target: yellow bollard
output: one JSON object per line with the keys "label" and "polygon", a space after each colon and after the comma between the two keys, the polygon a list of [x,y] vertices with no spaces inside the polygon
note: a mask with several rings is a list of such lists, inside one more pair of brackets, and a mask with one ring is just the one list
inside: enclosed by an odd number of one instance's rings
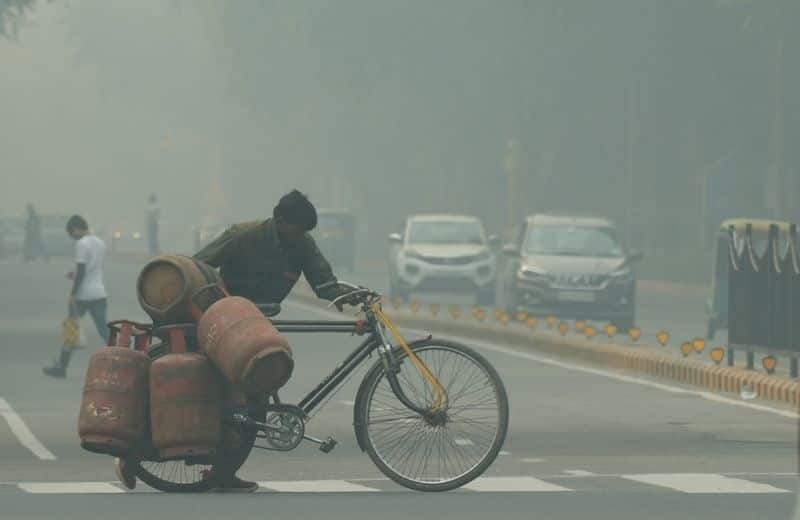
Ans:
{"label": "yellow bollard", "polygon": [[681,347],[681,351],[684,357],[688,357],[694,349],[692,343],[688,342],[684,342]]}
{"label": "yellow bollard", "polygon": [[511,319],[509,315],[506,313],[502,313],[499,318],[499,320],[505,327],[509,323]]}
{"label": "yellow bollard", "polygon": [[559,323],[558,328],[558,329],[562,336],[566,336],[570,328],[568,323],[564,321],[563,321]]}
{"label": "yellow bollard", "polygon": [[613,338],[617,335],[618,331],[617,327],[613,324],[610,323],[605,326],[605,331],[609,339]]}
{"label": "yellow bollard", "polygon": [[574,328],[577,333],[580,333],[584,331],[587,325],[586,321],[584,320],[579,320],[581,319],[574,321]]}
{"label": "yellow bollard", "polygon": [[706,343],[704,339],[700,338],[695,338],[692,342],[693,349],[698,353],[702,353],[706,347]]}
{"label": "yellow bollard", "polygon": [[451,316],[455,319],[458,319],[461,315],[461,307],[457,305],[451,305],[449,308]]}
{"label": "yellow bollard", "polygon": [[432,303],[431,305],[430,303],[430,311],[435,318],[438,314],[440,310],[440,304],[436,303]]}
{"label": "yellow bollard", "polygon": [[421,306],[421,303],[417,300],[415,300],[411,302],[410,307],[411,311],[416,314],[419,310]]}
{"label": "yellow bollard", "polygon": [[597,329],[593,326],[587,326],[584,330],[584,332],[587,338],[591,339],[595,337],[597,333]]}
{"label": "yellow bollard", "polygon": [[629,337],[633,342],[638,341],[641,337],[641,330],[637,327],[632,327],[628,332]]}
{"label": "yellow bollard", "polygon": [[726,352],[725,348],[719,347],[715,347],[710,352],[710,357],[717,366],[721,363],[725,356]]}
{"label": "yellow bollard", "polygon": [[658,333],[656,337],[658,342],[661,346],[665,346],[668,344],[670,337],[669,333],[665,331],[663,331]]}
{"label": "yellow bollard", "polygon": [[557,322],[557,318],[555,316],[549,315],[551,316],[547,316],[546,321],[547,325],[551,328],[555,326]]}
{"label": "yellow bollard", "polygon": [[529,316],[526,321],[526,325],[532,330],[536,329],[538,323],[538,319],[533,316]]}
{"label": "yellow bollard", "polygon": [[766,372],[771,375],[774,374],[777,364],[777,360],[773,355],[769,355],[764,357],[762,361],[762,365]]}
{"label": "yellow bollard", "polygon": [[520,311],[516,313],[516,320],[519,322],[524,322],[527,320],[528,316],[527,312],[523,311]]}

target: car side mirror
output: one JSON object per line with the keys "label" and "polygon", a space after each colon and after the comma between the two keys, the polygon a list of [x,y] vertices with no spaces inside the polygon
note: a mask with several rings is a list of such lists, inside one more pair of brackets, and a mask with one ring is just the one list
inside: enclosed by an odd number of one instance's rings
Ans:
{"label": "car side mirror", "polygon": [[494,247],[496,247],[500,245],[500,237],[496,235],[492,234],[488,236],[488,242],[489,246]]}
{"label": "car side mirror", "polygon": [[643,259],[643,254],[641,251],[634,249],[633,249],[629,251],[628,256],[628,261],[631,262],[637,262]]}
{"label": "car side mirror", "polygon": [[397,243],[401,243],[403,240],[402,234],[398,233],[391,233],[389,236],[389,241],[392,242]]}
{"label": "car side mirror", "polygon": [[520,248],[515,244],[505,244],[502,249],[503,254],[507,256],[515,256],[519,254],[520,250]]}

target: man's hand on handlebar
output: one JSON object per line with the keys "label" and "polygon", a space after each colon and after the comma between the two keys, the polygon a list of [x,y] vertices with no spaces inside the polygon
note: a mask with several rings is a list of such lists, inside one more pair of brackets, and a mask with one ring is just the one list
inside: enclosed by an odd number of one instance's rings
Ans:
{"label": "man's hand on handlebar", "polygon": [[347,282],[333,280],[316,287],[315,291],[319,294],[319,290],[329,289],[336,286],[337,291],[337,295],[331,302],[329,307],[334,306],[341,312],[345,305],[358,306],[369,302],[374,298],[380,295],[367,288],[352,284]]}
{"label": "man's hand on handlebar", "polygon": [[362,298],[358,298],[363,295],[357,293],[357,290],[347,287],[340,287],[340,295],[334,300],[334,304],[339,311],[343,312],[345,305],[352,306],[357,306],[362,302]]}

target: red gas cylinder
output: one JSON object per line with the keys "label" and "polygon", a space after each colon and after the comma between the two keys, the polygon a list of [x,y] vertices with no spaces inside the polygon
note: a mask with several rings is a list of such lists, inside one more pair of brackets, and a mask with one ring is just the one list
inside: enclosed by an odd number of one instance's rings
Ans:
{"label": "red gas cylinder", "polygon": [[289,379],[292,373],[294,364],[288,343],[277,331],[272,324],[251,301],[240,297],[226,297],[211,305],[203,315],[198,324],[198,341],[202,349],[220,370],[227,380],[247,394],[270,393],[283,386]]}
{"label": "red gas cylinder", "polygon": [[206,356],[196,353],[171,353],[152,361],[150,369],[150,403],[152,442],[162,459],[175,459],[193,456],[206,456],[215,454],[220,439],[221,427],[221,381],[218,373]]}
{"label": "red gas cylinder", "polygon": [[137,295],[142,308],[153,320],[156,324],[163,325],[196,321],[196,317],[193,303],[203,310],[217,299],[215,293],[208,291],[197,294],[197,290],[214,283],[221,287],[222,282],[217,273],[209,266],[192,258],[176,255],[163,255],[152,260],[142,269],[137,282]]}
{"label": "red gas cylinder", "polygon": [[[89,451],[117,456],[124,456],[136,447],[138,443],[144,439],[147,433],[148,379],[150,360],[146,353],[126,347],[109,346],[99,350],[91,356],[86,374],[78,423],[78,428],[82,447]],[[126,343],[131,336],[129,330],[125,335]],[[115,339],[118,335],[114,332],[111,337]],[[137,348],[144,343],[137,341]],[[128,329],[134,324],[127,324]]]}

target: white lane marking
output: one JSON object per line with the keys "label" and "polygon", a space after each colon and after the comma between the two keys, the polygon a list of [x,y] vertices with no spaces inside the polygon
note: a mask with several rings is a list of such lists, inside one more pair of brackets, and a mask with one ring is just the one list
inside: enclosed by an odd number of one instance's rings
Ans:
{"label": "white lane marking", "polygon": [[[516,357],[568,370],[590,374],[613,379],[619,381],[641,385],[671,393],[696,396],[714,402],[770,413],[792,419],[800,419],[800,414],[787,410],[778,409],[753,403],[739,401],[708,392],[691,390],[596,368],[573,364],[542,356],[519,351],[512,349],[489,344],[485,342],[456,335],[446,334],[446,337],[466,340],[469,344],[483,349]],[[295,307],[314,311],[322,315],[333,313],[308,305],[292,302]],[[420,332],[412,328],[406,329],[415,332]]]}
{"label": "white lane marking", "polygon": [[458,446],[474,446],[474,444],[471,440],[467,439],[455,439],[454,443]]}
{"label": "white lane marking", "polygon": [[479,478],[463,486],[466,489],[479,492],[555,492],[571,491],[573,490],[532,477],[522,477],[485,477]]}
{"label": "white lane marking", "polygon": [[701,493],[708,494],[752,494],[775,493],[790,493],[790,491],[765,484],[737,478],[728,477],[718,474],[655,474],[621,475],[625,479],[693,494]]}
{"label": "white lane marking", "polygon": [[18,484],[19,488],[27,493],[40,494],[101,494],[122,493],[126,492],[112,484],[101,482],[60,482],[58,483],[22,483]]}
{"label": "white lane marking", "polygon": [[523,458],[519,460],[521,461],[519,462],[528,463],[537,463],[546,462],[546,459],[538,458]]}
{"label": "white lane marking", "polygon": [[0,413],[8,424],[12,432],[16,436],[20,443],[33,453],[37,457],[41,460],[56,460],[56,456],[51,452],[37,439],[18,414],[13,410],[8,402],[4,399],[0,397]]}
{"label": "white lane marking", "polygon": [[305,493],[312,492],[375,492],[380,490],[342,480],[310,480],[308,481],[268,481],[258,482],[259,487],[280,492],[301,492]]}
{"label": "white lane marking", "polygon": [[582,470],[565,470],[564,473],[575,477],[592,477],[597,475],[593,473],[592,472],[583,470]]}
{"label": "white lane marking", "polygon": [[500,451],[498,454],[498,456],[507,456],[511,455],[511,453],[507,451]]}
{"label": "white lane marking", "polygon": [[352,407],[355,406],[355,401],[347,400],[342,400],[338,402],[343,405]]}

